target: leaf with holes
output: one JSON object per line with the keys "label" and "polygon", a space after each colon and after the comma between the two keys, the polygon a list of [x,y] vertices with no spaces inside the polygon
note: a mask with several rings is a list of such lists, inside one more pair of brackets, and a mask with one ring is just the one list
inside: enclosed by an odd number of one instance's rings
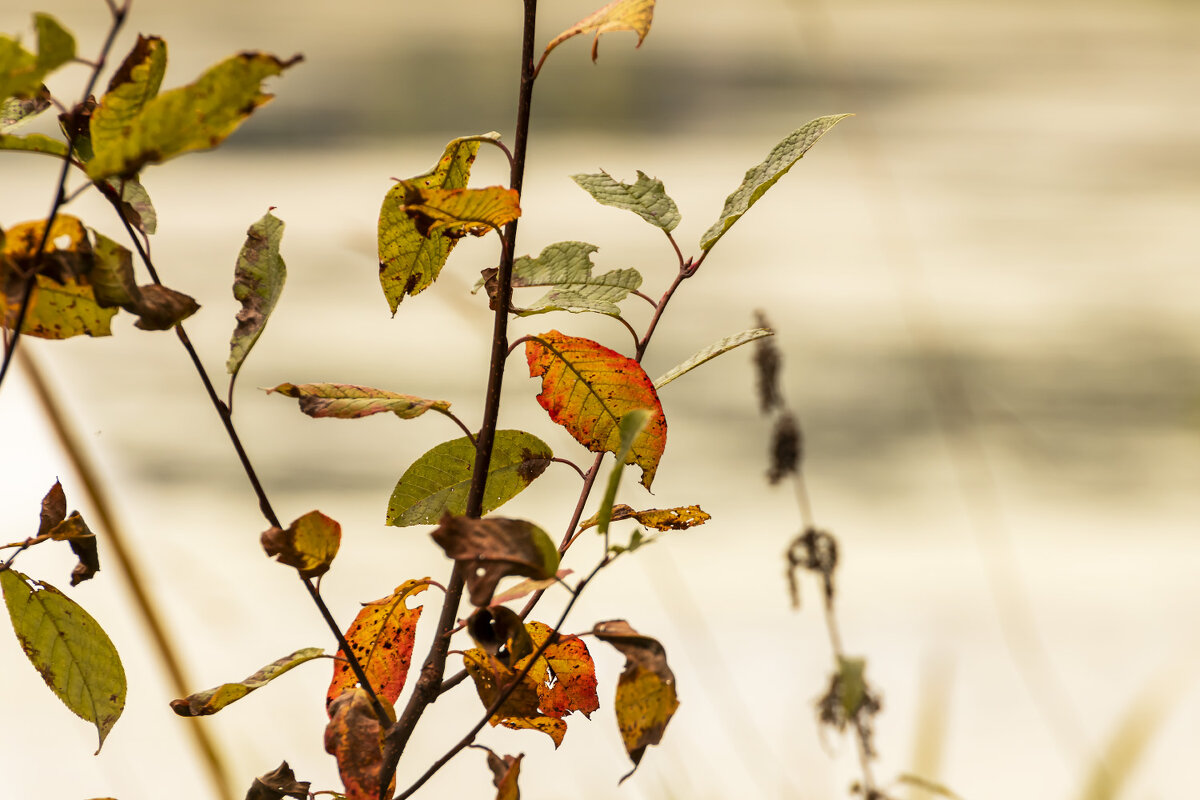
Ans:
{"label": "leaf with holes", "polygon": [[615,0],[561,33],[548,44],[541,59],[543,59],[561,43],[577,35],[585,33],[595,33],[591,53],[592,60],[596,61],[598,57],[598,42],[601,34],[617,31],[632,31],[638,35],[637,47],[640,47],[651,27],[656,0]]}
{"label": "leaf with holes", "polygon": [[676,203],[667,195],[663,181],[649,177],[638,169],[636,183],[629,184],[618,181],[604,171],[596,174],[577,174],[570,177],[599,203],[633,212],[651,224],[669,233],[674,230],[682,219]]}
{"label": "leaf with holes", "polygon": [[326,418],[355,419],[389,411],[402,419],[413,419],[430,410],[445,412],[451,407],[449,402],[431,400],[362,386],[324,383],[299,385],[284,383],[265,391],[280,393],[299,400],[300,411],[313,418]]}
{"label": "leaf with holes", "polygon": [[659,390],[664,386],[710,360],[740,346],[764,337],[773,335],[774,331],[769,328],[757,328],[744,331],[738,334],[726,337],[704,349],[700,351],[684,362],[678,365],[654,381],[655,389]]}
{"label": "leaf with holes", "polygon": [[[619,504],[612,507],[611,522],[633,519],[648,527],[663,531],[687,529],[707,522],[711,517],[697,505],[667,509],[652,509],[637,511],[627,505]],[[598,525],[600,515],[597,514],[580,524],[580,531]]]}
{"label": "leaf with holes", "polygon": [[537,399],[555,422],[566,428],[576,440],[593,452],[618,452],[621,435],[618,423],[623,415],[632,410],[643,409],[653,412],[653,417],[635,441],[625,463],[635,463],[642,468],[642,485],[649,489],[666,444],[667,426],[656,391],[639,363],[588,339],[568,336],[551,330],[526,343],[526,354],[531,377],[542,377],[542,390]]}
{"label": "leaf with holes", "polygon": [[[436,446],[411,465],[398,482],[389,501],[386,524],[400,526],[438,523],[445,513],[460,515],[465,513],[476,453],[475,443],[463,436]],[[503,430],[496,432],[483,501],[483,514],[491,512],[521,492],[545,471],[554,455],[548,445],[537,437],[521,431]]]}
{"label": "leaf with holes", "polygon": [[502,186],[493,186],[480,189],[456,188],[425,188],[417,181],[401,181],[405,191],[402,210],[412,219],[419,234],[425,238],[438,231],[451,238],[460,238],[466,235],[482,236],[491,230],[497,230],[520,217],[519,197],[516,191]]}
{"label": "leaf with holes", "polygon": [[[560,310],[576,313],[591,312],[620,317],[619,303],[642,285],[642,276],[634,269],[613,270],[599,275],[593,275],[592,254],[599,250],[596,246],[582,242],[568,241],[548,245],[536,259],[525,255],[514,262],[512,284],[514,288],[537,287],[551,287],[548,292],[531,306],[516,311],[520,317]],[[485,283],[491,270],[485,270]]]}
{"label": "leaf with holes", "polygon": [[732,225],[739,219],[785,174],[790,170],[825,133],[850,114],[841,114],[821,117],[808,123],[785,138],[773,149],[764,161],[746,172],[742,183],[726,200],[720,217],[701,237],[701,248],[706,251],[712,248]]}
{"label": "leaf with holes", "polygon": [[438,164],[427,173],[398,183],[389,190],[381,207],[378,225],[378,249],[381,286],[394,316],[405,295],[414,295],[424,290],[437,278],[457,240],[440,231],[432,231],[427,237],[419,233],[415,222],[405,211],[405,201],[411,184],[426,189],[456,189],[465,188],[482,139],[499,140],[499,133],[489,133],[481,136],[458,138],[448,143]]}
{"label": "leaf with holes", "polygon": [[240,682],[223,684],[215,688],[190,695],[188,697],[172,701],[170,705],[173,711],[180,716],[193,717],[214,714],[301,664],[325,655],[322,648],[303,648],[271,663]]}
{"label": "leaf with holes", "polygon": [[247,230],[247,237],[237,260],[233,293],[242,307],[237,313],[235,330],[231,339],[227,370],[231,376],[231,385],[244,361],[262,333],[279,298],[286,280],[286,267],[279,250],[285,224],[269,211]]}
{"label": "leaf with holes", "polygon": [[627,751],[634,765],[634,770],[623,777],[622,782],[634,773],[647,747],[659,743],[666,727],[679,705],[676,693],[674,675],[667,663],[665,651],[657,640],[640,634],[624,620],[613,620],[596,624],[592,632],[597,638],[610,644],[626,656],[626,664],[618,683],[615,701],[617,721]]}
{"label": "leaf with holes", "polygon": [[13,627],[23,650],[50,688],[72,712],[96,726],[101,746],[124,709],[126,693],[125,674],[115,647],[100,626],[86,611],[49,584],[31,579],[11,568],[0,572],[0,585]]}
{"label": "leaf with holes", "polygon": [[[423,607],[408,608],[407,599],[426,590],[430,584],[428,579],[413,579],[405,582],[390,595],[370,603],[366,603],[346,632],[346,638],[377,695],[390,703],[394,703],[402,690],[409,670],[417,626]],[[326,697],[327,705],[344,693],[357,685],[357,679],[339,649],[339,659],[334,661],[334,672]]]}
{"label": "leaf with holes", "polygon": [[434,541],[442,547],[448,557],[462,564],[466,571],[466,582],[471,602],[479,608],[490,604],[498,582],[504,577],[515,575],[540,580],[553,578],[559,565],[559,551],[544,530],[528,521],[496,517],[477,519],[446,514],[432,534]]}
{"label": "leaf with holes", "polygon": [[[212,67],[193,83],[159,94],[145,102],[119,129],[122,135],[109,138],[105,132],[98,141],[93,141],[94,156],[86,165],[89,177],[94,181],[115,176],[133,176],[146,164],[159,163],[189,152],[215,148],[237,129],[249,115],[273,97],[262,91],[262,84],[268,78],[279,75],[302,58],[297,56],[285,61],[269,54],[245,52],[231,57]],[[116,91],[124,91],[126,83],[118,83]],[[109,101],[106,95],[100,102],[101,108]]]}
{"label": "leaf with holes", "polygon": [[339,523],[318,511],[314,510],[296,519],[286,530],[274,526],[261,534],[260,541],[267,555],[276,558],[279,563],[294,567],[304,578],[317,578],[327,572],[339,549],[341,538],[341,527]]}

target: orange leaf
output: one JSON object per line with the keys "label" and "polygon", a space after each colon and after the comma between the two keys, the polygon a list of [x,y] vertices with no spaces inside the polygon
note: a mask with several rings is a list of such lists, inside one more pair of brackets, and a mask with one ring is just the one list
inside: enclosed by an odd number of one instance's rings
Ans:
{"label": "orange leaf", "polygon": [[326,729],[324,740],[326,752],[336,757],[347,800],[375,800],[379,795],[379,787],[383,761],[382,747],[386,721],[379,720],[366,691],[360,688],[347,690],[329,705],[330,719]]}
{"label": "orange leaf", "polygon": [[[614,522],[627,519],[634,519],[646,526],[662,531],[687,529],[707,522],[712,517],[697,505],[667,509],[650,509],[642,511],[636,511],[628,505],[620,504],[613,507],[610,521]],[[597,525],[599,521],[599,513],[580,524],[580,531]]]}
{"label": "orange leaf", "polygon": [[[549,684],[550,673],[538,686],[541,710],[548,715],[560,718],[566,714],[578,711],[588,716],[599,707],[595,666],[584,640],[572,635],[560,635],[557,641],[547,647],[542,656],[548,663],[554,679],[553,685]],[[550,635],[551,627],[537,621],[528,623],[526,627],[536,648]]]}
{"label": "orange leaf", "polygon": [[542,390],[537,399],[553,420],[567,429],[575,439],[593,452],[618,452],[621,440],[619,421],[624,414],[635,409],[648,409],[654,416],[634,442],[626,463],[635,463],[642,468],[642,485],[649,489],[666,443],[667,425],[657,393],[649,377],[637,362],[588,339],[566,336],[554,330],[526,342],[526,353],[531,377],[542,377]]}
{"label": "orange leaf", "polygon": [[455,189],[428,188],[415,181],[402,181],[405,191],[403,210],[414,222],[420,235],[427,237],[434,232],[442,232],[449,237],[460,237],[467,234],[482,236],[492,229],[498,229],[520,217],[519,196],[517,191],[500,186],[493,186],[480,189],[459,188]]}
{"label": "orange leaf", "polygon": [[568,39],[583,33],[591,32],[595,34],[592,47],[592,60],[596,62],[598,55],[598,41],[601,34],[610,32],[627,30],[637,33],[639,48],[650,29],[656,0],[615,0],[593,14],[582,20],[556,37],[547,45],[542,60],[557,46]]}
{"label": "orange leaf", "polygon": [[[413,579],[399,586],[392,595],[364,605],[346,633],[346,638],[377,694],[388,703],[394,703],[402,690],[409,670],[417,625],[423,607],[407,608],[406,598],[424,591],[430,585],[427,579]],[[326,696],[327,708],[338,697],[357,685],[357,679],[344,657],[343,651],[339,650],[339,660],[334,661],[334,674]]]}

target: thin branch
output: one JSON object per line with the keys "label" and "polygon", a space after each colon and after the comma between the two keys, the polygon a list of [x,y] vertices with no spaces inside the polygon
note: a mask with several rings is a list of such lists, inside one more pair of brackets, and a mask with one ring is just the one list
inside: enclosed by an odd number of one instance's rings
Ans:
{"label": "thin branch", "polygon": [[673,248],[678,258],[679,266],[681,270],[685,268],[686,262],[685,258],[676,240],[670,231],[664,231],[665,234]]}
{"label": "thin branch", "polygon": [[690,274],[686,268],[681,268],[673,282],[656,305],[654,314],[646,332],[637,346],[636,361],[641,362],[653,334],[668,303],[681,284]]}

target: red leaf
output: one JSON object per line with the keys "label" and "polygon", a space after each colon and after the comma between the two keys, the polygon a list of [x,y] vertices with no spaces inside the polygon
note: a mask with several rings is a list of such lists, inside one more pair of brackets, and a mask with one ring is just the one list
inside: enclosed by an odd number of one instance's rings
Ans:
{"label": "red leaf", "polygon": [[641,484],[649,489],[666,443],[667,425],[657,393],[650,378],[637,362],[588,339],[567,336],[552,330],[526,342],[526,352],[531,377],[542,377],[542,390],[537,399],[554,421],[566,428],[576,440],[593,452],[617,452],[620,445],[619,421],[624,414],[635,409],[647,409],[655,413],[646,428],[636,439],[626,463],[638,464],[643,470]]}
{"label": "red leaf", "polygon": [[[423,607],[409,608],[405,605],[407,598],[423,591],[430,585],[427,579],[414,579],[404,583],[390,596],[365,604],[346,633],[346,638],[377,694],[389,703],[394,703],[403,689],[411,662],[417,624]],[[334,674],[326,696],[327,707],[343,693],[357,685],[357,679],[344,657],[343,651],[339,650],[339,660],[334,661]]]}

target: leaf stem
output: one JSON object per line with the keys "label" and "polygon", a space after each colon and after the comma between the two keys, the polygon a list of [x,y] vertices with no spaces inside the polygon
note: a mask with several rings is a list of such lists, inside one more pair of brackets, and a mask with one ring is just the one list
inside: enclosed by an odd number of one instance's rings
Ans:
{"label": "leaf stem", "polygon": [[637,348],[635,360],[641,362],[654,332],[668,303],[683,281],[692,274],[685,263],[680,269],[675,279],[655,307],[655,312],[649,325]]}
{"label": "leaf stem", "polygon": [[472,444],[476,444],[476,437],[459,417],[447,409],[435,409],[435,410],[452,420],[461,429]]}
{"label": "leaf stem", "polygon": [[680,269],[684,269],[686,262],[682,252],[676,240],[670,231],[663,231],[672,246],[678,258]]}
{"label": "leaf stem", "polygon": [[[0,367],[0,387],[8,372],[22,336],[22,330],[32,299],[37,277],[44,265],[45,250],[54,223],[61,207],[66,201],[64,194],[66,182],[75,149],[77,135],[70,129],[67,134],[67,149],[56,186],[50,212],[32,261],[36,266],[31,274],[26,278],[20,307],[13,328],[13,332]],[[110,5],[113,21],[102,46],[100,54],[81,95],[80,106],[91,96],[117,35],[125,21],[128,9],[128,2],[124,8],[116,8],[111,5],[112,0],[106,0]]]}
{"label": "leaf stem", "polygon": [[581,468],[575,462],[562,458],[555,457],[550,459],[551,461],[564,464],[575,470],[583,480],[587,481],[587,476]]}

